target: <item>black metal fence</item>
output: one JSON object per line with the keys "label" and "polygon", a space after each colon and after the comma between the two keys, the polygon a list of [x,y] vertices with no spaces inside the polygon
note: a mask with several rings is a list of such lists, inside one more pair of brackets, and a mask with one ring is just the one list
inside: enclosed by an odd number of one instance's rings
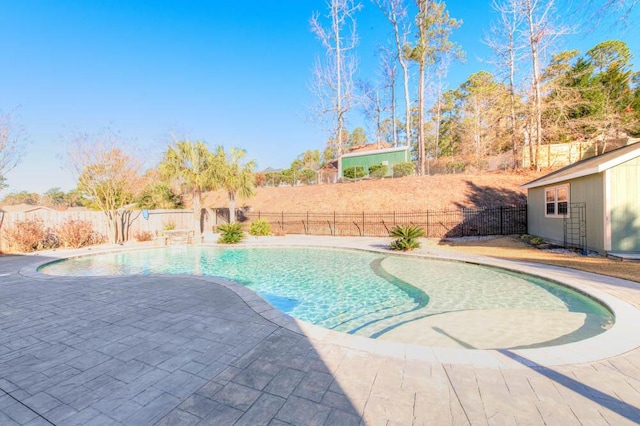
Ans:
{"label": "black metal fence", "polygon": [[522,234],[527,232],[527,209],[525,205],[488,208],[466,208],[451,210],[415,212],[357,213],[326,213],[248,212],[238,211],[238,218],[242,221],[265,220],[271,224],[272,231],[293,234],[345,236],[388,236],[391,229],[397,225],[416,225],[422,227],[429,238]]}

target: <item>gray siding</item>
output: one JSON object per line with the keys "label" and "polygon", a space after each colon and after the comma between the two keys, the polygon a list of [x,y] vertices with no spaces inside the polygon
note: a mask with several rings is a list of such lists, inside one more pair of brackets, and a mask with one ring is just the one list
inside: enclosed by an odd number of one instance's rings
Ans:
{"label": "gray siding", "polygon": [[[582,202],[586,203],[587,237],[587,245],[589,249],[602,252],[604,248],[604,219],[603,208],[604,202],[603,173],[563,182],[559,182],[548,186],[557,186],[570,183],[570,203]],[[562,243],[564,239],[564,229],[563,218],[545,218],[545,187],[528,189],[528,234],[539,236],[553,242]]]}
{"label": "gray siding", "polygon": [[586,202],[587,245],[590,250],[595,250],[604,253],[604,173],[600,173],[587,176],[570,181],[570,196],[571,202]]}
{"label": "gray siding", "polygon": [[640,253],[640,157],[610,169],[610,192],[611,230],[611,251],[619,252]]}

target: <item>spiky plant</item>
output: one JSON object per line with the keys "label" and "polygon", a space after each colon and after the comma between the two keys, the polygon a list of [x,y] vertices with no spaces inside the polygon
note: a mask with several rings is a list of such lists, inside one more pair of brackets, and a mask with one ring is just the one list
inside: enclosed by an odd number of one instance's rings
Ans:
{"label": "spiky plant", "polygon": [[425,233],[422,227],[414,225],[399,225],[391,229],[390,236],[396,238],[395,240],[391,242],[390,247],[392,250],[407,251],[419,248],[421,244],[416,240],[419,238],[425,237]]}
{"label": "spiky plant", "polygon": [[244,232],[242,229],[242,224],[237,222],[233,223],[223,224],[218,227],[221,235],[218,240],[218,243],[227,244],[235,244],[241,241],[245,237]]}

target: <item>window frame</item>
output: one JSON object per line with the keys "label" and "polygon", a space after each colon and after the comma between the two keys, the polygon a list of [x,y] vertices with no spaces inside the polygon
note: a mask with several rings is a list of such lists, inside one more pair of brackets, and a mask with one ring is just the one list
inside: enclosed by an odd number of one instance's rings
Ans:
{"label": "window frame", "polygon": [[[570,216],[569,208],[570,202],[570,184],[566,184],[558,185],[544,188],[544,206],[545,218],[569,218]],[[562,203],[566,203],[566,213],[559,213],[559,205]],[[559,192],[564,189],[566,192],[566,200],[559,199]],[[551,191],[553,194],[553,201],[549,200],[547,196]],[[549,213],[549,206],[553,203],[553,213]]]}

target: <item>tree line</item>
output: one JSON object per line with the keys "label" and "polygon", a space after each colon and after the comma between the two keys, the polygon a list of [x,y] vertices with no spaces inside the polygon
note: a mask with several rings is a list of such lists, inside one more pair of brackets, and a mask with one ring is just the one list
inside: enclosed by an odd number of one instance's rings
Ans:
{"label": "tree line", "polygon": [[461,156],[479,164],[486,156],[512,152],[512,166],[517,164],[523,149],[528,149],[534,167],[539,168],[539,152],[542,144],[581,140],[598,140],[605,144],[608,139],[625,135],[640,136],[640,74],[633,71],[632,55],[627,45],[620,40],[608,40],[598,44],[583,54],[574,50],[547,54],[555,51],[562,36],[576,31],[561,20],[562,16],[600,22],[596,17],[617,13],[619,21],[606,24],[621,27],[637,6],[637,0],[592,0],[580,3],[580,12],[566,9],[566,3],[555,0],[492,0],[493,21],[484,41],[494,52],[492,60],[496,72],[480,71],[470,76],[457,89],[446,88],[447,72],[452,62],[465,59],[462,48],[451,40],[451,35],[464,23],[450,16],[444,1],[430,0],[371,0],[388,21],[390,42],[381,44],[377,53],[380,64],[375,81],[359,81],[356,54],[358,43],[357,16],[364,4],[356,0],[326,0],[326,14],[314,12],[309,26],[324,48],[326,54],[313,65],[311,90],[317,101],[312,116],[329,137],[323,158],[325,162],[347,151],[347,119],[359,109],[375,130],[375,141],[383,140],[394,146],[411,145],[418,175],[425,175],[429,162],[442,157]]}
{"label": "tree line", "polygon": [[107,219],[108,239],[115,244],[124,241],[127,213],[132,209],[183,208],[183,195],[190,195],[194,215],[195,233],[201,235],[202,194],[207,191],[224,190],[227,194],[231,222],[235,221],[236,196],[250,197],[254,190],[254,162],[245,160],[246,153],[243,149],[231,148],[228,152],[220,145],[211,151],[203,141],[179,140],[167,147],[159,163],[143,171],[140,159],[128,153],[124,144],[113,132],[108,131],[97,134],[78,133],[71,136],[68,147],[66,163],[77,179],[77,188],[67,193],[55,187],[41,196],[24,191],[6,196],[2,203],[9,204],[44,204],[53,207],[65,207],[82,206],[103,212]]}

